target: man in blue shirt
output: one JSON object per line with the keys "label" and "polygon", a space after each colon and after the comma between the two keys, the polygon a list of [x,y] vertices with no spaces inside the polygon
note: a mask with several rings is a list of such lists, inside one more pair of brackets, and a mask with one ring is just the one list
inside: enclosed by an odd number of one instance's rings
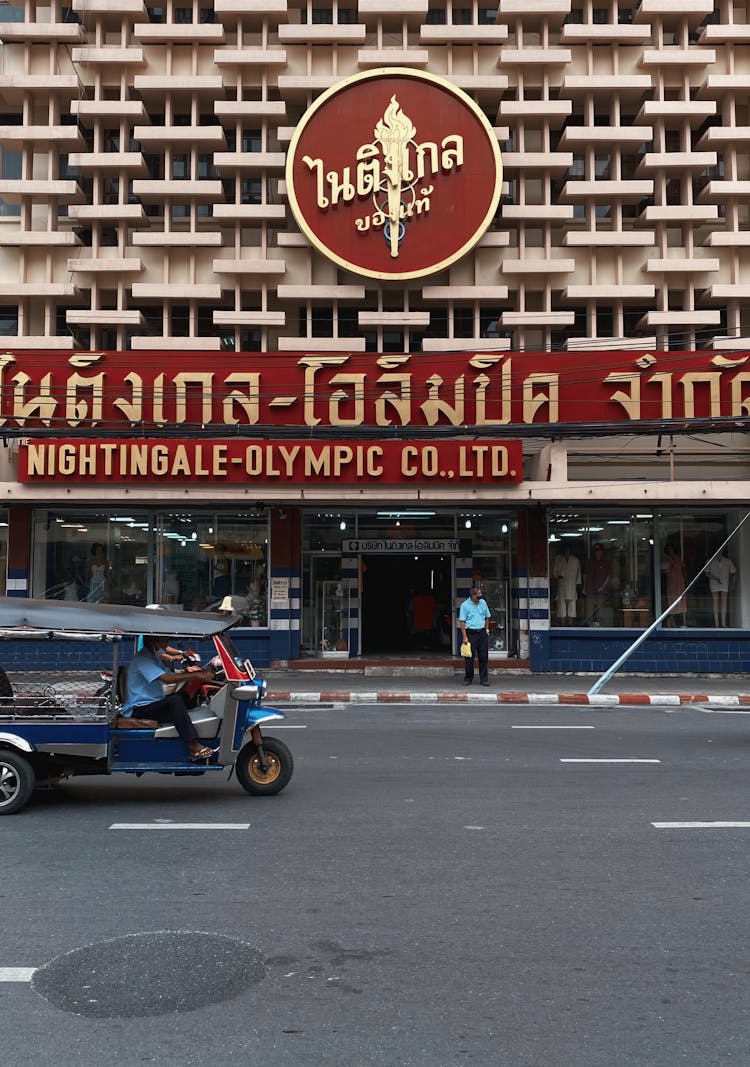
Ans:
{"label": "man in blue shirt", "polygon": [[133,717],[135,712],[138,719],[170,722],[176,727],[179,737],[186,743],[191,761],[205,759],[214,754],[214,749],[204,746],[198,737],[182,694],[178,692],[165,696],[163,686],[191,681],[209,681],[215,676],[211,667],[197,670],[173,672],[166,670],[162,655],[168,644],[167,638],[157,635],[148,635],[143,637],[143,646],[136,654],[128,668],[126,699],[121,710],[121,715],[126,718]]}
{"label": "man in blue shirt", "polygon": [[474,675],[474,657],[478,660],[480,684],[488,687],[488,659],[489,643],[488,639],[490,612],[480,587],[473,586],[469,596],[461,605],[459,612],[459,622],[461,629],[463,642],[468,642],[471,647],[471,657],[464,657],[465,669],[464,685],[471,685]]}

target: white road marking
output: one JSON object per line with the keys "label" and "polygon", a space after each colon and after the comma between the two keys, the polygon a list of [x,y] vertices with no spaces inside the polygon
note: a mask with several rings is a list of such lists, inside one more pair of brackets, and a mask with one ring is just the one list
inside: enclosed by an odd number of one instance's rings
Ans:
{"label": "white road marking", "polygon": [[595,726],[587,725],[576,726],[570,725],[512,725],[511,728],[521,730],[594,730]]}
{"label": "white road marking", "polygon": [[30,982],[34,973],[37,968],[7,967],[0,967],[0,982]]}
{"label": "white road marking", "polygon": [[296,729],[301,729],[303,730],[309,727],[305,724],[279,724],[275,723],[272,725],[268,723],[268,729],[271,730]]}
{"label": "white road marking", "polygon": [[725,821],[703,822],[695,821],[697,822],[656,822],[652,823],[653,827],[659,829],[715,829],[738,828],[750,828],[750,822],[746,821]]}
{"label": "white road marking", "polygon": [[603,764],[660,764],[662,760],[656,759],[624,758],[562,758],[559,762],[568,763]]}
{"label": "white road marking", "polygon": [[249,830],[251,823],[175,823],[155,822],[153,823],[119,823],[111,824],[108,829],[113,830]]}

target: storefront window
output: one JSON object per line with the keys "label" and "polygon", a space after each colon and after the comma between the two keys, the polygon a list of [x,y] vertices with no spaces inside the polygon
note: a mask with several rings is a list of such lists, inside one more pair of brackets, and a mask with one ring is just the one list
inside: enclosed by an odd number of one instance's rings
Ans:
{"label": "storefront window", "polygon": [[267,595],[268,523],[265,514],[177,513],[135,512],[112,516],[99,513],[41,511],[34,514],[31,590],[34,597],[143,605],[149,603],[161,603],[179,610],[233,610],[242,615],[244,625],[268,625]]}
{"label": "storefront window", "polygon": [[655,606],[653,575],[654,547],[654,518],[652,512],[599,514],[576,511],[549,514],[549,568],[551,591],[551,620],[553,626],[606,626],[643,627],[653,621]]}
{"label": "storefront window", "polygon": [[[748,614],[743,595],[742,573],[748,573],[749,534],[744,527],[738,528],[745,512],[733,511],[668,514],[660,514],[657,527],[661,574],[661,601],[664,609],[677,600],[677,604],[663,625],[716,628],[745,626]],[[717,549],[735,531],[722,555],[707,566],[707,562]],[[697,575],[698,579],[682,597],[682,588],[689,585]]]}
{"label": "storefront window", "polygon": [[709,558],[740,522],[744,513],[704,511],[699,513],[673,512],[582,512],[573,510],[549,513],[549,563],[552,626],[600,626],[644,628],[672,604],[673,608],[661,624],[666,628],[735,627],[744,625],[749,612],[742,590],[741,574],[750,570],[750,532],[741,527],[730,540],[724,554],[707,568]]}
{"label": "storefront window", "polygon": [[112,516],[97,513],[44,511],[34,513],[31,593],[33,597],[95,602],[146,604],[152,580],[150,573],[153,554],[149,519],[146,514],[134,512]]}
{"label": "storefront window", "polygon": [[231,516],[218,515],[212,531],[207,531],[207,539],[201,547],[208,557],[208,573],[210,577],[210,592],[205,606],[215,610],[231,609],[243,616],[243,625],[268,626],[268,522],[265,516],[236,514]]}

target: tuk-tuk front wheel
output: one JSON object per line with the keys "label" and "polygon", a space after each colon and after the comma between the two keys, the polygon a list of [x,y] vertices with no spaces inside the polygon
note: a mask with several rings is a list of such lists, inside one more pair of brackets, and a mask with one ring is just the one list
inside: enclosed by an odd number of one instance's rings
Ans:
{"label": "tuk-tuk front wheel", "polygon": [[0,815],[12,814],[24,807],[30,798],[36,783],[35,773],[31,765],[24,757],[12,750],[0,749]]}
{"label": "tuk-tuk front wheel", "polygon": [[293,770],[293,757],[287,746],[276,738],[263,738],[263,751],[266,767],[264,771],[256,743],[250,742],[241,749],[237,757],[235,768],[238,781],[247,792],[253,795],[272,795],[278,793],[285,788],[292,776]]}

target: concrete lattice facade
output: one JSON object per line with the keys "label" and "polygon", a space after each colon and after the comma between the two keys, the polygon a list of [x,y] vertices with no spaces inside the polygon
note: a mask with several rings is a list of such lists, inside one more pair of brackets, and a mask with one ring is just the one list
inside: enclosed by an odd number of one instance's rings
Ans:
{"label": "concrete lattice facade", "polygon": [[[182,0],[148,8],[142,0],[72,0],[72,7],[30,1],[1,9],[0,124],[0,326],[8,348],[121,349],[456,351],[603,346],[732,348],[750,344],[750,112],[750,18],[743,0],[645,0],[631,7],[616,0],[501,0],[499,9],[451,0]],[[419,68],[447,77],[476,100],[496,130],[504,161],[503,199],[495,221],[473,252],[445,273],[394,287],[348,274],[313,252],[295,226],[284,198],[285,149],[302,114],[320,92],[352,73],[389,65]]]}

